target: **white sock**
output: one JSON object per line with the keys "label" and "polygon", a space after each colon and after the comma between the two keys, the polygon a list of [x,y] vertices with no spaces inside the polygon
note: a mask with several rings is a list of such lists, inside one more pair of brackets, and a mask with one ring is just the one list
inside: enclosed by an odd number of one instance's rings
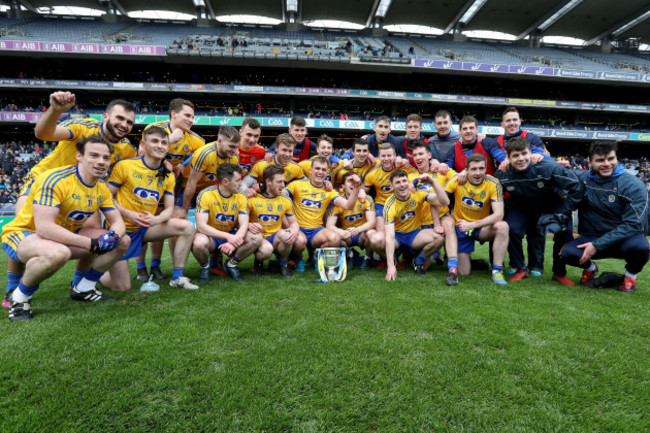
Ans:
{"label": "white sock", "polygon": [[87,292],[91,291],[95,288],[96,282],[91,281],[84,277],[78,284],[76,288],[77,292]]}
{"label": "white sock", "polygon": [[638,274],[632,274],[628,271],[626,269],[625,274],[625,276],[629,278],[634,279],[636,282]]}
{"label": "white sock", "polygon": [[16,288],[12,293],[11,297],[11,301],[21,303],[28,302],[31,298],[31,297],[24,294],[20,289]]}
{"label": "white sock", "polygon": [[596,263],[592,261],[590,266],[586,269],[586,271],[591,272],[595,271],[597,268]]}

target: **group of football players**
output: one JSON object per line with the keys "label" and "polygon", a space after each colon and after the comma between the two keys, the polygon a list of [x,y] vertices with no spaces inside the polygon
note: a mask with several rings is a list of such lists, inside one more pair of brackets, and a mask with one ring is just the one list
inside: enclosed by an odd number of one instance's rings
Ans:
{"label": "group of football players", "polygon": [[[432,263],[447,263],[446,285],[458,285],[458,276],[470,273],[475,242],[489,242],[493,282],[507,285],[505,273],[514,281],[543,274],[546,234],[554,233],[553,280],[565,285],[575,285],[566,275],[566,264],[583,268],[581,284],[589,284],[599,272],[593,258],[616,257],[626,260],[626,272],[617,289],[629,293],[636,289],[636,277],[648,260],[649,242],[642,234],[648,211],[647,192],[639,180],[626,173],[618,163],[616,143],[594,142],[589,150],[590,171],[575,173],[550,157],[539,137],[521,129],[521,119],[516,108],[506,108],[501,122],[505,133],[493,139],[478,133],[478,121],[470,115],[460,120],[458,132],[451,128],[451,115],[443,110],[435,114],[436,134],[426,139],[422,134],[422,118],[416,114],[407,116],[405,137],[391,135],[391,120],[384,115],[376,119],[373,133],[355,140],[351,149],[340,158],[333,155],[333,140],[324,134],[312,143],[303,118],[292,118],[288,133],[279,134],[268,151],[258,144],[262,126],[256,119],[246,118],[239,129],[221,125],[215,142],[207,143],[193,130],[195,106],[189,100],[175,99],[170,102],[169,120],[146,126],[137,150],[127,139],[136,119],[132,104],[122,99],[110,102],[101,121],[86,118],[59,123],[59,117],[76,104],[76,96],[68,92],[53,92],[48,110],[35,127],[36,138],[59,142],[52,153],[29,172],[13,221],[2,228],[2,243],[8,258],[8,283],[3,303],[12,321],[32,319],[31,298],[38,286],[71,259],[78,260],[69,290],[72,300],[91,302],[116,299],[96,289],[97,282],[116,292],[132,288],[127,259],[136,259],[138,281],[167,278],[160,269],[164,240],[168,240],[173,266],[169,286],[184,289],[199,289],[184,273],[190,253],[200,264],[199,284],[209,281],[213,273],[241,281],[240,262],[253,255],[253,274],[276,272],[288,278],[314,264],[313,251],[322,248],[346,248],[350,264],[358,263],[362,269],[385,268],[387,280],[396,280],[398,267],[412,266],[417,275],[425,274]],[[571,213],[578,209],[580,216],[579,237],[574,240]],[[145,260],[148,243],[152,252],[149,270]],[[527,236],[528,266],[521,245]],[[503,269],[507,251],[512,269]],[[193,209],[195,224],[187,219]]]}

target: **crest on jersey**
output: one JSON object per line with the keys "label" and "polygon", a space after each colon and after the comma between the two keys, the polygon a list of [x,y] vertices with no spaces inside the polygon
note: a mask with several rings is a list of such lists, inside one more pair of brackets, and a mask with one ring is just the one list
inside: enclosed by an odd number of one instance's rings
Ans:
{"label": "crest on jersey", "polygon": [[273,205],[271,204],[267,204],[267,211],[272,212],[273,210]]}
{"label": "crest on jersey", "polygon": [[610,203],[614,203],[615,201],[615,195],[611,194],[610,196],[609,194],[608,200]]}
{"label": "crest on jersey", "polygon": [[102,204],[102,196],[99,196],[97,200],[99,206],[103,205]]}
{"label": "crest on jersey", "polygon": [[283,210],[283,206],[281,205],[282,204],[278,205],[278,211],[282,211]]}
{"label": "crest on jersey", "polygon": [[256,158],[255,157],[251,157],[250,160],[251,162],[255,162],[256,160]]}
{"label": "crest on jersey", "polygon": [[163,187],[164,183],[164,179],[160,178],[158,180],[158,187]]}
{"label": "crest on jersey", "polygon": [[187,152],[188,150],[189,152],[189,145],[187,144],[186,143],[183,147],[183,151]]}
{"label": "crest on jersey", "polygon": [[538,188],[542,188],[544,187],[544,183],[541,181],[537,183]]}
{"label": "crest on jersey", "polygon": [[321,199],[325,199],[326,195],[327,194],[323,193],[321,195]]}
{"label": "crest on jersey", "polygon": [[237,204],[233,204],[232,206],[232,210],[235,211],[237,211]]}
{"label": "crest on jersey", "polygon": [[120,160],[121,158],[121,154],[117,153],[119,154],[115,154],[115,158],[114,158],[116,162]]}
{"label": "crest on jersey", "polygon": [[484,191],[482,191],[480,195],[481,198],[485,198],[486,196],[486,192]]}
{"label": "crest on jersey", "polygon": [[415,207],[416,205],[416,204],[415,200],[411,200],[410,205],[411,207]]}

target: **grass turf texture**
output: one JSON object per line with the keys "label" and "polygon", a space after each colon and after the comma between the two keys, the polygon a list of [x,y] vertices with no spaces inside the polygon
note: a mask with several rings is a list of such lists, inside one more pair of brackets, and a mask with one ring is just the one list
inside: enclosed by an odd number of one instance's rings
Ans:
{"label": "grass turf texture", "polygon": [[[419,278],[409,269],[399,270],[397,282],[384,282],[384,270],[350,271],[344,283],[316,284],[314,269],[287,281],[278,276],[248,277],[242,285],[217,276],[197,292],[172,289],[164,281],[158,294],[140,294],[137,281],[130,293],[116,294],[120,301],[90,304],[70,302],[67,289],[73,273],[72,262],[44,284],[33,299],[34,320],[12,324],[5,317],[0,321],[1,357],[0,431],[159,432],[205,431],[380,431],[519,432],[648,431],[650,395],[649,330],[650,279],[642,273],[635,295],[551,283],[549,260],[546,275],[503,286],[492,285],[487,270],[461,279],[459,287],[444,286],[446,270],[437,266]],[[601,270],[622,271],[622,262],[600,260]],[[186,273],[196,281],[198,267],[192,259]],[[569,268],[569,278],[579,280],[579,270]],[[484,246],[474,256],[488,258]],[[162,270],[171,273],[169,259]],[[241,268],[248,270],[253,264],[248,260]]]}

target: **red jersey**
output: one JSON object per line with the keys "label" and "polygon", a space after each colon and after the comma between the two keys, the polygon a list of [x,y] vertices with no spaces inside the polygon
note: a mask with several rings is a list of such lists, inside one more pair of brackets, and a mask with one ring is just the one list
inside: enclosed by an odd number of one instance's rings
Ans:
{"label": "red jersey", "polygon": [[257,162],[264,159],[266,152],[264,148],[257,144],[249,151],[244,150],[240,145],[239,150],[239,164],[242,168],[244,172],[243,174],[244,176],[249,173],[253,165]]}

